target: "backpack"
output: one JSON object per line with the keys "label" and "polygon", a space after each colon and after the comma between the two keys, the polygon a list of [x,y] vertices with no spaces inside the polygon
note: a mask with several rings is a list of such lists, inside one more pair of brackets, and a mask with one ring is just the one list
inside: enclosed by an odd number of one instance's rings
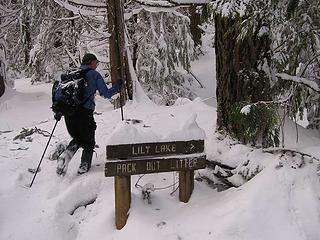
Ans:
{"label": "backpack", "polygon": [[54,82],[52,89],[52,109],[54,113],[65,116],[70,116],[74,114],[80,107],[88,101],[91,95],[85,99],[84,96],[85,88],[87,84],[85,77],[85,75],[90,69],[82,70],[77,70],[61,75],[61,79]]}

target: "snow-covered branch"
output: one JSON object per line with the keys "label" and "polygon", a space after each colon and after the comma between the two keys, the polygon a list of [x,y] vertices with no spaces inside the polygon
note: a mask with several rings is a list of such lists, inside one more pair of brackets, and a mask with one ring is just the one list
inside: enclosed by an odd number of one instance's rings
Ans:
{"label": "snow-covered branch", "polygon": [[105,3],[100,3],[94,2],[87,0],[86,1],[82,0],[69,0],[69,2],[74,4],[77,5],[87,7],[101,8],[105,8],[106,9],[107,7]]}
{"label": "snow-covered branch", "polygon": [[95,10],[89,10],[81,8],[81,6],[84,7],[84,5],[77,5],[77,6],[70,4],[70,1],[66,0],[52,0],[61,6],[65,8],[70,11],[71,11],[75,14],[81,14],[87,16],[105,16],[106,12],[106,8],[99,8],[91,6],[92,9],[97,9]]}
{"label": "snow-covered branch", "polygon": [[276,76],[284,80],[291,81],[301,84],[311,89],[320,94],[320,89],[316,82],[313,81],[308,79],[296,76],[292,76],[288,74],[284,73],[280,73],[276,74]]}
{"label": "snow-covered branch", "polygon": [[25,8],[26,7],[22,7],[20,8],[15,10],[11,10],[6,8],[5,7],[0,5],[0,12],[4,14],[1,14],[1,18],[4,18],[9,17],[15,15],[21,11],[21,10]]}
{"label": "snow-covered branch", "polygon": [[289,96],[283,99],[268,101],[260,101],[250,104],[248,104],[241,109],[240,111],[241,113],[246,114],[250,113],[251,107],[261,105],[279,105],[283,104],[287,102],[291,99],[292,96],[292,92]]}
{"label": "snow-covered branch", "polygon": [[74,16],[72,17],[57,18],[53,18],[55,17],[50,18],[46,18],[45,20],[49,20],[64,21],[68,21],[78,19],[81,17],[79,16]]}
{"label": "snow-covered branch", "polygon": [[1,24],[0,25],[0,29],[3,29],[10,25],[10,24],[18,19],[14,18],[10,19],[12,20],[8,20],[4,22]]}
{"label": "snow-covered branch", "polygon": [[133,0],[136,2],[143,5],[152,7],[169,8],[180,6],[199,5],[203,5],[211,2],[211,0]]}
{"label": "snow-covered branch", "polygon": [[174,7],[177,5],[167,2],[169,1],[165,1],[149,0],[133,0],[136,2],[143,5],[152,7],[156,7],[169,8]]}
{"label": "snow-covered branch", "polygon": [[177,5],[201,5],[206,4],[212,2],[212,0],[166,0],[170,3]]}
{"label": "snow-covered branch", "polygon": [[79,14],[81,18],[86,24],[87,25],[93,30],[99,34],[103,35],[104,37],[109,38],[111,35],[108,33],[101,32],[99,31],[94,27],[87,21],[85,20],[83,15],[80,13]]}

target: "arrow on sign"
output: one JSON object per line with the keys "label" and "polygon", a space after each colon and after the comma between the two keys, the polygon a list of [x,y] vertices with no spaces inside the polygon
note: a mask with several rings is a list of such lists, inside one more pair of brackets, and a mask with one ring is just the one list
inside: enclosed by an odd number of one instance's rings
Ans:
{"label": "arrow on sign", "polygon": [[194,146],[191,142],[190,145],[191,143],[190,152],[195,146],[195,144]]}

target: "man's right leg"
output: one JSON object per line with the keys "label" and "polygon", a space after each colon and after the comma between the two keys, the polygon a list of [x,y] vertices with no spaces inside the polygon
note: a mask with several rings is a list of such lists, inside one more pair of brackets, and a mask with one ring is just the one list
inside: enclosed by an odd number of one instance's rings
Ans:
{"label": "man's right leg", "polygon": [[92,158],[95,144],[95,136],[96,124],[93,117],[93,111],[88,109],[87,110],[83,109],[83,112],[81,120],[83,121],[81,125],[82,126],[82,130],[79,135],[79,143],[80,143],[83,150],[81,158],[81,163],[79,167],[78,172],[79,175],[87,172],[90,170],[92,162]]}
{"label": "man's right leg", "polygon": [[65,151],[59,156],[57,163],[57,168],[56,173],[61,176],[63,176],[65,175],[67,171],[68,165],[72,158],[75,154],[79,148],[79,146],[76,142],[75,140],[71,140]]}
{"label": "man's right leg", "polygon": [[80,175],[89,171],[91,167],[93,152],[93,150],[90,150],[84,149],[82,153],[81,159],[81,163],[78,170],[78,174]]}

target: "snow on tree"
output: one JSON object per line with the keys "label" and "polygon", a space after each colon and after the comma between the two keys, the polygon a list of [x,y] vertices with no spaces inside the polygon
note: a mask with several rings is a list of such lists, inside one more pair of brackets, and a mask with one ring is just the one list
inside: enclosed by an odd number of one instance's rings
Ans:
{"label": "snow on tree", "polygon": [[7,79],[6,73],[7,61],[7,44],[6,40],[8,31],[10,29],[10,25],[14,20],[15,22],[15,17],[17,13],[20,9],[16,10],[15,8],[16,6],[12,4],[8,1],[4,1],[0,6],[0,59],[0,97],[4,94],[5,90],[5,83]]}
{"label": "snow on tree", "polygon": [[[292,83],[288,84],[276,77],[276,73],[286,73],[290,75],[302,77],[301,73],[305,74],[314,72],[311,67],[318,64],[319,60],[317,42],[319,25],[317,12],[319,1],[315,1],[311,4],[305,1],[249,1],[226,0],[213,3],[216,14],[216,43],[217,67],[218,127],[245,142],[260,143],[264,146],[276,144],[279,130],[274,120],[276,111],[283,99],[287,98],[286,104],[290,104],[289,109],[292,117],[296,113],[300,103],[306,99],[300,86]],[[266,114],[264,123],[260,122],[260,130],[247,123],[245,119],[252,122],[255,113],[253,111],[251,117],[240,112],[243,106],[251,104],[250,112],[255,110],[259,112],[263,107]],[[255,139],[247,139],[248,130],[255,135]],[[237,113],[232,116],[235,108]],[[288,95],[293,97],[288,99]]]}
{"label": "snow on tree", "polygon": [[184,97],[193,98],[194,96],[189,88],[190,84],[188,80],[185,76],[190,70],[190,63],[194,58],[194,44],[190,32],[190,20],[182,11],[172,10],[159,10],[153,11],[149,8],[143,8],[137,15],[136,22],[129,26],[130,31],[134,33],[130,40],[130,45],[136,45],[135,67],[138,77],[149,97],[155,101],[156,103],[170,105],[179,97]]}
{"label": "snow on tree", "polygon": [[79,64],[79,59],[80,59],[78,46],[81,32],[85,29],[84,24],[79,15],[75,16],[74,13],[63,8],[57,3],[51,0],[44,0],[47,7],[40,9],[39,16],[42,20],[39,25],[40,27],[38,34],[35,39],[33,47],[30,53],[30,59],[29,64],[32,80],[32,82],[43,81],[50,81],[55,77],[54,73],[70,68],[76,68]]}
{"label": "snow on tree", "polygon": [[[275,11],[276,13],[272,19],[273,26],[272,31],[274,38],[272,48],[273,56],[272,63],[274,71],[280,79],[278,82],[284,89],[280,94],[288,94],[292,93],[292,97],[286,109],[291,117],[295,119],[298,112],[302,118],[303,114],[303,109],[307,108],[308,112],[309,127],[319,129],[320,125],[319,116],[320,116],[319,93],[315,90],[320,82],[320,52],[319,36],[320,28],[319,7],[320,1],[301,1],[291,0],[289,1],[283,1],[279,3],[279,7]],[[295,81],[298,79],[305,79],[302,81]],[[315,87],[309,87],[315,84]]]}

